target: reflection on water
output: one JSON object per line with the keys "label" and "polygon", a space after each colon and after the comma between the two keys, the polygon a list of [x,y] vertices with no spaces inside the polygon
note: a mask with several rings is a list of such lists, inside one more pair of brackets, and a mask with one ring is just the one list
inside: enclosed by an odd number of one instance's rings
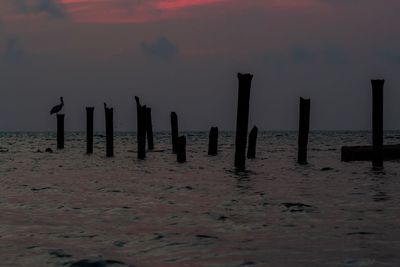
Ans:
{"label": "reflection on water", "polygon": [[[0,133],[0,244],[1,266],[150,266],[154,267],[177,266],[400,266],[400,239],[399,218],[400,166],[398,161],[386,162],[384,172],[373,172],[370,162],[340,163],[340,146],[345,145],[359,145],[371,143],[368,132],[317,132],[310,135],[309,166],[296,165],[297,132],[259,132],[257,159],[247,161],[247,171],[239,172],[233,169],[234,137],[231,133],[220,133],[219,154],[214,157],[207,156],[208,133],[187,133],[188,163],[178,164],[170,148],[170,136],[166,133],[156,133],[156,150],[148,153],[145,161],[136,160],[135,136],[131,133],[119,133],[115,141],[115,158],[105,158],[105,139],[102,133],[96,134],[94,142],[94,155],[85,155],[85,133],[70,133],[66,138],[66,150],[56,151],[55,135],[48,133]],[[388,132],[385,143],[398,143],[400,132]]]}

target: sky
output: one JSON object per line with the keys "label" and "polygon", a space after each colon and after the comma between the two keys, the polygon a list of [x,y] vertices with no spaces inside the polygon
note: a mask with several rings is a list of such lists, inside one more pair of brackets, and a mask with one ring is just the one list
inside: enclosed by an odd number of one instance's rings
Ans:
{"label": "sky", "polygon": [[207,130],[212,126],[217,126],[222,130],[235,130],[238,85],[237,72],[254,74],[251,94],[250,127],[256,125],[263,130],[297,130],[299,97],[311,98],[311,128],[317,130],[369,130],[371,126],[371,79],[385,79],[385,129],[400,129],[400,16],[400,1],[396,0],[132,0],[0,0],[0,131],[40,131],[55,130],[55,117],[48,114],[51,107],[58,104],[60,95],[65,98],[66,130],[77,131],[85,129],[85,106],[95,106],[95,129],[104,130],[104,101],[115,109],[115,131],[132,131],[136,129],[136,110],[134,96],[139,95],[142,103],[152,107],[154,129],[169,130],[169,117],[171,110],[178,113],[180,130]]}

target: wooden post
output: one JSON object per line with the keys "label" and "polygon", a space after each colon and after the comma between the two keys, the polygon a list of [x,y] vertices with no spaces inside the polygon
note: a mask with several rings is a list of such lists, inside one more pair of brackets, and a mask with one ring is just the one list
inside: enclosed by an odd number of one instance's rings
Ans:
{"label": "wooden post", "polygon": [[306,99],[300,98],[300,106],[299,123],[298,144],[298,158],[297,162],[300,164],[307,164],[307,155],[308,137],[309,133],[310,117],[310,99]]}
{"label": "wooden post", "polygon": [[384,80],[371,80],[372,88],[373,103],[372,118],[372,129],[373,151],[373,158],[372,163],[374,168],[383,168],[383,92]]}
{"label": "wooden post", "polygon": [[153,129],[152,126],[152,121],[151,108],[147,107],[145,111],[146,123],[146,131],[148,148],[149,150],[153,150],[154,148]]}
{"label": "wooden post", "polygon": [[209,134],[209,140],[208,155],[217,155],[218,153],[218,127],[212,127]]}
{"label": "wooden post", "polygon": [[248,128],[249,110],[250,92],[253,75],[249,74],[244,74],[238,73],[239,85],[238,101],[237,116],[237,120],[235,148],[235,164],[236,169],[241,170],[245,169],[246,152],[247,138]]}
{"label": "wooden post", "polygon": [[139,99],[136,95],[135,98],[137,106],[137,150],[138,148],[137,154],[137,158],[140,159],[145,159],[146,155],[146,105],[142,106],[140,103]]}
{"label": "wooden post", "polygon": [[177,153],[177,148],[178,130],[178,118],[176,113],[175,112],[171,112],[171,116],[170,114],[171,120],[171,129],[172,143],[172,147],[173,153]]}
{"label": "wooden post", "polygon": [[247,157],[248,159],[252,159],[256,158],[256,144],[258,132],[258,129],[255,125],[250,132],[249,137],[249,144],[247,153]]}
{"label": "wooden post", "polygon": [[177,138],[177,162],[182,163],[186,162],[186,138],[185,136],[181,136]]}
{"label": "wooden post", "polygon": [[64,149],[64,122],[65,114],[57,114],[57,149]]}
{"label": "wooden post", "polygon": [[92,154],[93,152],[93,129],[94,121],[93,123],[94,115],[94,107],[86,107],[87,119],[87,129],[86,133],[87,149],[87,154]]}
{"label": "wooden post", "polygon": [[112,157],[114,156],[113,139],[114,135],[113,124],[113,108],[108,108],[104,102],[105,111],[106,129],[106,156],[108,157]]}

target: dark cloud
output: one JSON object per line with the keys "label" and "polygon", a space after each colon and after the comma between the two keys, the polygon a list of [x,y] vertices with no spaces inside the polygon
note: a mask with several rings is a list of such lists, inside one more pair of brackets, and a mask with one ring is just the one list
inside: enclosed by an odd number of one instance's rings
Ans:
{"label": "dark cloud", "polygon": [[62,18],[66,16],[66,12],[60,4],[59,4],[54,0],[36,0],[32,3],[27,0],[15,0],[15,5],[19,12],[26,13],[46,13],[49,17],[56,18]]}
{"label": "dark cloud", "polygon": [[179,51],[178,47],[167,38],[165,37],[161,37],[159,38],[153,42],[148,43],[144,42],[141,45],[141,49],[144,54],[153,56],[154,57],[161,59],[166,60],[172,59],[177,57],[179,53]]}
{"label": "dark cloud", "polygon": [[5,63],[17,63],[23,60],[25,52],[20,42],[20,40],[14,37],[9,37],[6,42],[5,47],[5,49],[3,55],[3,59]]}

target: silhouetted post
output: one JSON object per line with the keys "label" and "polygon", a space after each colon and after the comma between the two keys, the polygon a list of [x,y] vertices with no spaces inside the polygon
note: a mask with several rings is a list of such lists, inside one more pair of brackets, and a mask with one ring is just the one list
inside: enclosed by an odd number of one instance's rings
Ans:
{"label": "silhouetted post", "polygon": [[177,162],[182,163],[186,162],[186,138],[185,136],[181,136],[177,138]]}
{"label": "silhouetted post", "polygon": [[208,155],[217,155],[218,153],[218,127],[212,127],[209,134],[209,140]]}
{"label": "silhouetted post", "polygon": [[249,137],[249,144],[247,153],[247,157],[248,159],[252,159],[256,158],[256,144],[258,132],[258,129],[255,125],[250,132]]}
{"label": "silhouetted post", "polygon": [[177,153],[177,148],[178,130],[178,118],[176,113],[175,112],[171,112],[171,116],[170,114],[171,120],[171,129],[172,143],[172,147],[173,153]]}
{"label": "silhouetted post", "polygon": [[298,160],[297,160],[299,164],[307,164],[307,155],[308,137],[309,133],[310,117],[310,99],[306,99],[300,98],[300,108],[299,123],[298,144]]}
{"label": "silhouetted post", "polygon": [[153,150],[154,148],[153,131],[152,125],[152,121],[151,108],[147,107],[145,111],[146,123],[146,131],[148,147],[149,150]]}
{"label": "silhouetted post", "polygon": [[139,99],[136,95],[135,98],[137,106],[137,143],[138,147],[137,158],[140,159],[145,159],[146,155],[146,106],[141,106]]}
{"label": "silhouetted post", "polygon": [[114,132],[113,129],[113,108],[107,108],[106,104],[104,103],[105,110],[106,130],[106,156],[108,157],[112,157],[114,156],[113,139]]}
{"label": "silhouetted post", "polygon": [[383,168],[383,92],[384,80],[371,80],[372,88],[373,101],[372,122],[372,126],[373,154],[373,158],[372,162],[374,168]]}
{"label": "silhouetted post", "polygon": [[244,170],[245,168],[246,153],[247,137],[248,130],[249,108],[251,82],[254,75],[248,74],[244,74],[238,73],[239,85],[238,101],[237,116],[236,139],[235,144],[235,167],[239,170]]}
{"label": "silhouetted post", "polygon": [[93,129],[94,121],[93,123],[94,115],[94,107],[86,107],[87,119],[87,130],[86,134],[87,146],[87,154],[92,154],[93,152]]}
{"label": "silhouetted post", "polygon": [[57,148],[60,149],[64,149],[64,122],[65,114],[57,114]]}

